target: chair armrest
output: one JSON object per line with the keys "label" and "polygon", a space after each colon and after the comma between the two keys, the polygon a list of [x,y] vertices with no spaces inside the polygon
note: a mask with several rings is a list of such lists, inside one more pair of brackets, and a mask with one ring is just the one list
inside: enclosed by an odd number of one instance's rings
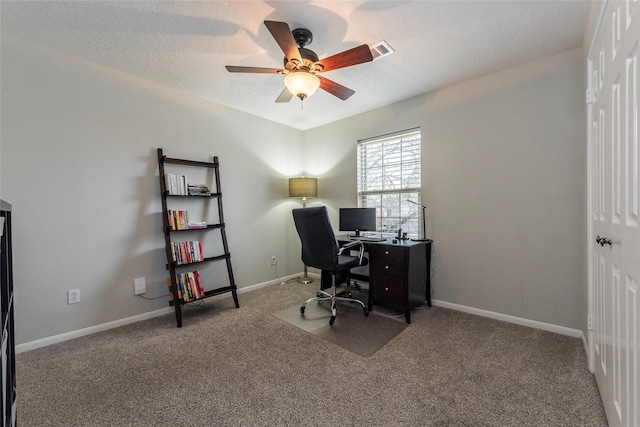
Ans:
{"label": "chair armrest", "polygon": [[342,255],[345,249],[346,250],[354,248],[356,246],[360,246],[359,250],[358,259],[358,264],[362,264],[362,261],[364,253],[364,244],[360,241],[354,241],[347,243],[342,246],[341,247],[338,252],[338,255]]}

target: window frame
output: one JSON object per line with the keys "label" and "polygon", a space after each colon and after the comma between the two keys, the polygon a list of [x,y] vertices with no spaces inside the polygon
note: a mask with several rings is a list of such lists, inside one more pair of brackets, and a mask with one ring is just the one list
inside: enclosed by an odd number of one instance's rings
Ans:
{"label": "window frame", "polygon": [[[418,127],[393,133],[365,139],[358,141],[357,150],[357,199],[358,207],[376,207],[377,233],[385,235],[397,234],[399,227],[411,237],[420,237],[423,232],[422,227],[421,208],[405,201],[408,199],[422,205],[422,140],[421,129]],[[371,163],[371,155],[380,156]],[[389,182],[392,188],[384,188]],[[389,155],[390,159],[384,159],[385,154]],[[394,171],[388,174],[385,169]]]}

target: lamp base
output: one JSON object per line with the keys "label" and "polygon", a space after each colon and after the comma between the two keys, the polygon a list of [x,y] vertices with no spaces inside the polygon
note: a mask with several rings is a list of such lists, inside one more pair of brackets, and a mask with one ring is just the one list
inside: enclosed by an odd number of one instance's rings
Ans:
{"label": "lamp base", "polygon": [[308,277],[307,268],[306,264],[304,267],[304,272],[303,276],[298,278],[298,282],[304,284],[309,284],[314,282],[312,278]]}
{"label": "lamp base", "polygon": [[311,278],[307,277],[299,277],[298,280],[299,283],[305,284],[309,284],[314,282],[315,281]]}

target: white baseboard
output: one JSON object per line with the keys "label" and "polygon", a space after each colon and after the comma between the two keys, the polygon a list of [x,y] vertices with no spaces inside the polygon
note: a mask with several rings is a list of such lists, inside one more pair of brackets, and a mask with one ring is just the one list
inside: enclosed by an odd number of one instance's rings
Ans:
{"label": "white baseboard", "polygon": [[[162,309],[157,310],[89,327],[33,341],[16,345],[16,352],[17,354],[58,343],[88,335],[133,323],[172,313],[174,312],[174,307],[167,307]],[[285,282],[300,276],[303,273],[300,273],[274,280],[240,288],[237,291],[238,295],[244,293],[259,289],[268,286]],[[226,293],[209,298],[212,300],[229,297],[229,293]]]}
{"label": "white baseboard", "polygon": [[507,322],[543,330],[577,338],[581,338],[586,349],[586,344],[583,332],[579,330],[532,320],[480,309],[452,303],[438,300],[433,300],[432,305],[450,309],[493,319]]}
{"label": "white baseboard", "polygon": [[[173,306],[109,322],[37,340],[16,345],[16,353],[20,353],[88,335],[148,319],[172,313],[174,310]],[[475,308],[433,299],[432,305],[468,313],[498,320],[578,338],[582,340],[586,352],[588,355],[588,347],[583,331],[550,324]],[[276,284],[285,283],[300,277],[303,273],[299,273],[273,280],[239,288],[238,294],[249,292]],[[308,276],[320,280],[320,274],[308,273]],[[216,299],[227,298],[228,294],[222,294],[211,298]]]}
{"label": "white baseboard", "polygon": [[173,312],[174,308],[169,307],[161,309],[137,315],[105,323],[61,334],[41,339],[21,344],[16,345],[16,354],[28,351],[88,335],[99,332],[122,326],[132,323],[160,316]]}

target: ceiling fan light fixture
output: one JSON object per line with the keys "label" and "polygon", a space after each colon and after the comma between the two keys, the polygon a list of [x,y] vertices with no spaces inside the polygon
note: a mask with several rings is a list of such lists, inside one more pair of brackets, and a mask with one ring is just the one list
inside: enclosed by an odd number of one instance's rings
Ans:
{"label": "ceiling fan light fixture", "polygon": [[306,71],[296,71],[286,75],[284,79],[284,84],[289,92],[302,100],[314,94],[320,85],[320,78]]}

